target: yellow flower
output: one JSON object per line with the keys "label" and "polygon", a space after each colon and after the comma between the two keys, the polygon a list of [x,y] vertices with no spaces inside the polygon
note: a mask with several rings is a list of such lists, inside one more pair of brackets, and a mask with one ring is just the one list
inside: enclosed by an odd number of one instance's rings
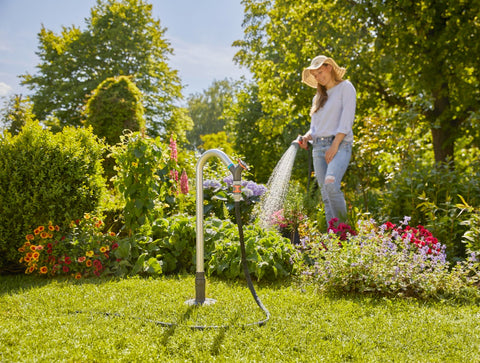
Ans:
{"label": "yellow flower", "polygon": [[100,252],[103,253],[104,253],[109,250],[108,245],[107,247],[103,246],[100,248]]}
{"label": "yellow flower", "polygon": [[90,251],[87,251],[86,254],[87,257],[91,257],[95,254],[94,253],[91,249]]}
{"label": "yellow flower", "polygon": [[132,166],[137,167],[138,165],[138,163],[136,162],[132,162]]}
{"label": "yellow flower", "polygon": [[40,273],[42,274],[46,274],[48,272],[48,268],[46,266],[42,266],[40,269]]}
{"label": "yellow flower", "polygon": [[90,219],[90,214],[89,213],[85,213],[84,218],[86,219]]}

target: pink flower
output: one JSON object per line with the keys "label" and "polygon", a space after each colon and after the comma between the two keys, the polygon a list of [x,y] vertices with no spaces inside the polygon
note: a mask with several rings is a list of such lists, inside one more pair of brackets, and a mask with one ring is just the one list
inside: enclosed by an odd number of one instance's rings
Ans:
{"label": "pink flower", "polygon": [[178,172],[179,171],[171,169],[173,170],[170,170],[170,179],[176,181],[174,182],[178,182]]}
{"label": "pink flower", "polygon": [[170,137],[170,148],[171,152],[170,157],[172,161],[173,159],[176,163],[178,158],[177,155],[177,148],[176,141],[172,138],[174,137]]}
{"label": "pink flower", "polygon": [[181,176],[180,182],[181,190],[182,194],[188,194],[189,190],[188,182],[188,178],[187,174],[185,170],[183,170]]}

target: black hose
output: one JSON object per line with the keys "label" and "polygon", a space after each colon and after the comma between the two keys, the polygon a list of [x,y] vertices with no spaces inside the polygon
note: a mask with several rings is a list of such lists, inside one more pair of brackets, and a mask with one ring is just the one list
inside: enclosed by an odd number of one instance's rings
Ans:
{"label": "black hose", "polygon": [[[263,320],[253,323],[241,325],[240,327],[245,327],[257,325],[262,326],[266,324],[270,318],[270,314],[261,301],[256,292],[249,272],[246,256],[246,250],[244,241],[243,228],[241,217],[240,205],[237,200],[235,203],[235,212],[239,235],[241,254],[241,260],[247,285],[253,297],[257,304],[266,316]],[[155,324],[161,326],[170,328],[178,326],[178,324],[169,322],[157,321],[156,320],[127,316],[129,318]],[[205,326],[197,325],[189,326],[189,328],[197,330],[212,329],[227,329],[232,326],[226,325],[209,325]],[[117,313],[102,312],[104,313],[97,313],[106,316],[111,316],[120,318],[125,316]],[[86,313],[86,311],[76,311],[73,313]]]}
{"label": "black hose", "polygon": [[248,286],[253,297],[260,309],[265,313],[266,317],[264,320],[260,321],[256,324],[260,326],[264,325],[268,321],[270,317],[270,313],[263,304],[256,292],[249,272],[248,265],[246,257],[246,250],[244,241],[243,228],[240,209],[240,205],[237,200],[235,203],[235,210],[236,218],[239,234],[240,245],[241,251],[241,259],[244,271],[245,278]]}

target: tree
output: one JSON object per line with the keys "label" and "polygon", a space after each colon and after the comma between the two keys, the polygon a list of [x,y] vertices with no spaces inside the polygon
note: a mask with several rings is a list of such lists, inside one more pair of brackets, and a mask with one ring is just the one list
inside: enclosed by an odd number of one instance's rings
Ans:
{"label": "tree", "polygon": [[[354,83],[359,94],[358,116],[366,115],[383,106],[396,111],[399,120],[415,118],[419,122],[428,124],[431,130],[436,162],[444,162],[453,157],[455,141],[462,135],[460,126],[467,125],[475,117],[478,123],[478,102],[480,97],[478,60],[480,56],[479,34],[478,7],[473,0],[459,2],[451,0],[414,2],[406,0],[391,2],[376,0],[341,0],[333,2],[314,2],[310,0],[242,0],[245,7],[244,39],[233,43],[240,48],[235,60],[249,68],[259,86],[259,97],[265,109],[273,115],[278,114],[307,118],[312,91],[300,82],[302,70],[315,55],[322,54],[332,56],[341,64],[347,66],[347,75]],[[281,129],[287,125],[288,118],[275,127]]]}
{"label": "tree", "polygon": [[4,126],[5,129],[9,131],[13,135],[17,135],[21,130],[24,125],[28,122],[33,120],[34,116],[32,112],[32,106],[31,102],[27,99],[22,99],[22,95],[13,95],[6,101],[1,113],[1,118],[0,120]]}
{"label": "tree", "polygon": [[80,125],[82,108],[88,95],[105,79],[122,75],[130,76],[144,96],[145,115],[153,134],[164,131],[166,124],[174,114],[174,101],[181,96],[181,86],[176,70],[171,70],[167,62],[172,50],[164,37],[165,29],[161,28],[160,22],[152,18],[152,5],[142,0],[97,0],[97,5],[92,8],[90,18],[86,19],[86,30],[73,26],[69,28],[65,27],[59,36],[43,26],[38,36],[40,44],[38,54],[41,61],[37,67],[39,71],[36,75],[24,74],[22,83],[28,86],[34,93],[31,98],[34,104],[34,112],[38,119],[44,119],[51,114],[59,118],[61,125]]}
{"label": "tree", "polygon": [[86,105],[85,112],[86,119],[85,124],[92,127],[95,134],[101,138],[104,138],[109,145],[113,145],[120,142],[120,137],[125,130],[138,131],[145,128],[144,111],[141,102],[141,93],[133,82],[127,76],[121,76],[106,79],[94,90]]}
{"label": "tree", "polygon": [[201,135],[214,134],[224,130],[225,122],[223,115],[224,108],[233,102],[233,95],[236,84],[226,79],[219,81],[214,81],[210,87],[201,94],[196,93],[188,97],[188,112],[194,123],[193,129],[187,133],[187,137],[190,143],[192,148],[197,148],[202,144]]}

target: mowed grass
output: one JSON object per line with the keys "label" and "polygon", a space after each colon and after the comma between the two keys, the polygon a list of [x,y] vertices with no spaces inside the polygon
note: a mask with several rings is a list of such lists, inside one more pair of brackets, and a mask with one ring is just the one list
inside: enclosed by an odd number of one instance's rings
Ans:
{"label": "mowed grass", "polygon": [[[458,304],[451,302],[420,302],[416,300],[373,298],[362,296],[332,297],[317,293],[313,286],[305,286],[290,282],[278,284],[256,284],[257,292],[272,316],[265,326],[244,326],[264,319],[264,314],[258,307],[244,283],[207,279],[207,297],[218,300],[214,305],[193,307],[184,302],[195,297],[195,280],[193,276],[164,277],[155,279],[134,278],[115,280],[52,280],[26,276],[0,277],[0,362],[157,362],[161,361],[176,362],[343,362],[347,361],[368,362],[480,362],[480,308],[473,304]],[[192,325],[229,325],[230,328],[195,330]],[[171,322],[179,325],[165,327],[154,322]]]}

